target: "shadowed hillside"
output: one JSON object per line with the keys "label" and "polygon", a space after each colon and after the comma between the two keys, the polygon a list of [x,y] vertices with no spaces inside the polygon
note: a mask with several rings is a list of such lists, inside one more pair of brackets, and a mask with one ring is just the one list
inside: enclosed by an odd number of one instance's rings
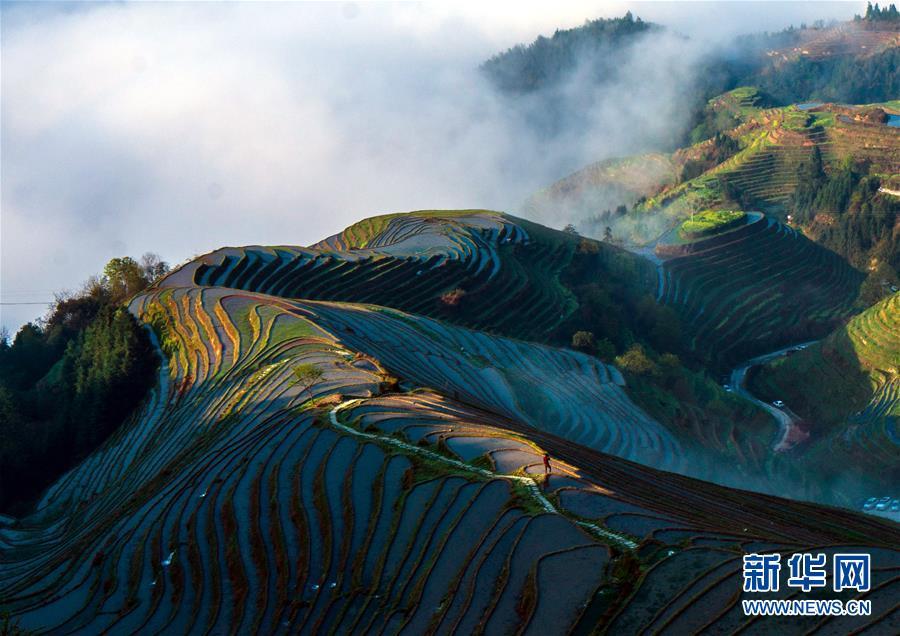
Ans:
{"label": "shadowed hillside", "polygon": [[[422,308],[433,312],[448,287],[484,285],[480,302],[458,322],[494,316],[505,329],[550,315],[551,298],[567,298],[563,280],[522,262],[525,256],[578,258],[580,239],[495,213],[401,215],[371,219],[311,248],[226,248],[184,266],[130,301],[131,312],[150,329],[163,362],[152,397],[101,448],[46,491],[33,515],[0,526],[0,603],[23,628],[57,631],[371,632],[385,630],[506,633],[549,626],[586,632],[601,624],[628,634],[653,627],[680,632],[707,620],[731,630],[745,622],[736,594],[741,554],[751,550],[834,550],[862,545],[878,554],[883,567],[874,574],[879,594],[895,594],[895,525],[844,511],[714,485],[662,469],[771,490],[765,479],[790,474],[776,462],[729,458],[762,451],[745,440],[700,442],[653,420],[627,396],[621,372],[586,354],[495,336],[381,306],[285,298],[318,289],[337,296],[369,293],[404,304],[430,293]],[[489,312],[491,289],[529,289],[539,301],[511,322]],[[621,265],[640,260],[609,246],[610,259],[592,249],[580,266],[610,264],[607,275],[645,270]],[[855,621],[881,629],[887,619],[876,616]],[[543,454],[548,453],[553,473],[544,475]],[[442,284],[436,272],[455,277]]]}
{"label": "shadowed hillside", "polygon": [[[383,361],[392,373],[529,422],[537,422],[569,440],[651,465],[725,483],[821,500],[828,495],[807,480],[793,479],[790,489],[774,486],[785,468],[767,460],[775,431],[767,416],[729,394],[702,370],[687,370],[673,353],[648,361],[637,338],[695,360],[721,374],[731,365],[794,340],[824,334],[847,314],[859,280],[855,272],[837,258],[783,226],[755,215],[749,224],[724,235],[658,247],[666,256],[657,264],[612,245],[553,230],[497,212],[472,210],[417,212],[373,217],[309,248],[272,247],[225,248],[194,260],[160,282],[159,287],[218,286],[298,299],[366,302],[407,312],[357,309],[332,315],[324,304],[315,309],[319,320],[334,320],[343,340]],[[555,346],[569,345],[612,358],[599,349],[610,348],[630,380],[627,387],[617,368],[598,364],[596,359],[463,331],[424,317]],[[583,348],[573,334],[586,334],[601,342]],[[724,464],[738,467],[739,476],[721,468]],[[548,384],[547,372],[561,380]]]}
{"label": "shadowed hillside", "polygon": [[185,265],[162,283],[166,286],[193,284],[223,286],[292,298],[365,302],[383,305],[465,326],[520,338],[542,341],[553,338],[555,333],[580,305],[573,290],[561,281],[573,270],[589,262],[593,279],[604,288],[614,282],[628,287],[635,296],[653,293],[656,277],[651,263],[620,248],[551,229],[498,212],[474,210],[421,212],[372,217],[310,247],[265,247],[223,248]]}
{"label": "shadowed hillside", "polygon": [[756,213],[744,225],[713,237],[687,242],[659,243],[655,251],[661,256],[659,301],[678,309],[689,326],[692,348],[705,353],[713,367],[725,370],[740,361],[788,344],[823,335],[851,313],[863,276],[838,256],[810,241],[793,229]]}
{"label": "shadowed hillside", "polygon": [[[743,623],[736,583],[744,550],[838,550],[864,545],[878,557],[873,584],[876,599],[897,594],[896,526],[849,512],[714,486],[593,451],[517,418],[515,407],[501,408],[495,398],[474,397],[503,384],[464,378],[482,366],[477,359],[459,359],[459,399],[430,390],[403,391],[374,355],[401,356],[392,363],[405,377],[433,373],[433,363],[413,358],[404,366],[409,346],[360,320],[375,308],[295,301],[210,286],[172,286],[177,274],[162,287],[135,297],[130,310],[153,328],[166,361],[151,399],[106,445],[47,491],[34,515],[1,528],[0,602],[24,628],[59,631],[185,632],[227,630],[276,633],[332,630],[355,633],[388,630],[507,633],[527,629],[591,630],[601,624],[628,634],[654,625],[679,633],[706,621],[732,630]],[[854,618],[853,626],[889,627],[889,616]],[[554,473],[545,478],[540,458],[547,451]],[[515,356],[514,349],[497,348],[496,356]],[[386,313],[396,323],[416,320]]]}
{"label": "shadowed hillside", "polygon": [[900,446],[900,314],[900,293],[895,293],[854,318],[823,340],[791,355],[761,366],[750,380],[754,392],[770,400],[781,399],[803,417],[810,438],[804,460],[825,467],[823,477],[846,481],[839,468],[822,460],[829,456],[847,457],[857,468],[856,474],[863,490],[867,479],[877,475],[886,485],[900,480],[896,459]]}

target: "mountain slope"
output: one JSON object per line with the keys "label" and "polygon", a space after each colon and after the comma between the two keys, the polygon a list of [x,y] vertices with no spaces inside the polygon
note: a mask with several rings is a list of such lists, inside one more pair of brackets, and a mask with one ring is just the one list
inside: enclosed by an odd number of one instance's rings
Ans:
{"label": "mountain slope", "polygon": [[896,459],[900,446],[900,306],[900,293],[895,293],[857,316],[823,340],[789,356],[760,367],[750,380],[754,392],[769,399],[781,399],[803,417],[811,435],[812,458],[841,455],[854,463],[860,475],[877,474],[886,475],[887,483],[896,483],[900,479]]}
{"label": "mountain slope", "polygon": [[[370,218],[310,247],[265,247],[223,248],[185,265],[161,284],[166,285],[217,285],[293,298],[374,303],[502,335],[555,344],[568,343],[572,336],[569,323],[580,303],[575,283],[591,282],[624,303],[653,294],[657,279],[651,262],[619,248],[497,212],[475,211],[422,211]],[[626,324],[631,320],[624,307],[620,316]]]}
{"label": "mountain slope", "polygon": [[[817,148],[828,172],[836,171],[846,160],[867,163],[867,173],[887,181],[900,172],[900,128],[866,119],[866,113],[877,107],[889,114],[900,114],[895,103],[864,106],[814,103],[780,108],[738,107],[740,114],[729,126],[716,131],[725,135],[736,147],[723,157],[711,140],[706,140],[654,160],[669,166],[668,172],[683,178],[687,164],[693,162],[703,167],[702,173],[673,181],[669,178],[659,178],[642,190],[639,210],[645,212],[662,210],[669,226],[689,212],[726,204],[735,197],[746,204],[778,212],[796,191],[801,174],[797,171],[812,158]],[[550,186],[530,199],[524,207],[540,212],[558,207],[579,211],[582,220],[603,211],[593,203],[599,199],[609,208],[629,203],[628,198],[614,199],[615,187],[629,191],[629,185],[636,177],[627,172],[621,177],[612,172],[586,168]],[[719,102],[730,104],[734,99],[727,94],[709,101],[711,113],[731,112]],[[660,223],[649,224],[649,232],[641,238],[646,242],[658,236]],[[615,165],[641,167],[644,157],[609,163]]]}
{"label": "mountain slope", "polygon": [[[659,620],[676,626],[700,617],[678,600],[704,596],[697,583],[710,566],[734,573],[744,550],[829,549],[864,544],[878,556],[873,585],[880,595],[897,593],[897,526],[843,511],[722,488],[601,454],[520,421],[430,391],[386,392],[394,383],[376,359],[353,352],[356,344],[387,348],[374,342],[381,332],[350,321],[354,343],[345,341],[340,314],[360,315],[360,307],[294,301],[220,288],[166,286],[134,298],[131,311],[153,326],[166,358],[153,399],[112,440],[48,491],[35,514],[10,527],[1,527],[0,601],[23,627],[54,631],[251,632],[426,630],[503,633],[521,629],[561,629],[607,622],[634,627]],[[731,577],[718,581],[714,615],[726,626],[738,620]],[[539,459],[544,451],[551,454],[555,474],[544,480]],[[688,574],[675,584],[663,574],[667,562]],[[887,626],[886,617],[863,617],[853,625]],[[310,364],[322,373],[309,382],[301,372]]]}
{"label": "mountain slope", "polygon": [[[559,272],[570,262],[577,242],[560,232],[554,232],[490,211],[447,211],[373,217],[309,248],[267,247],[223,248],[185,266],[164,284],[218,285],[287,297],[379,303],[426,315],[448,318],[467,326],[485,328],[520,337],[538,337],[552,331],[576,306],[569,292],[558,282]],[[520,307],[530,306],[530,321],[519,320]],[[530,236],[528,227],[541,234],[537,238]]]}
{"label": "mountain slope", "polygon": [[743,226],[713,237],[690,242],[657,243],[656,252],[661,258],[658,300],[679,310],[692,337],[692,349],[705,352],[714,367],[724,370],[744,360],[785,345],[823,335],[851,313],[863,276],[835,254],[815,244],[793,229],[757,213]]}

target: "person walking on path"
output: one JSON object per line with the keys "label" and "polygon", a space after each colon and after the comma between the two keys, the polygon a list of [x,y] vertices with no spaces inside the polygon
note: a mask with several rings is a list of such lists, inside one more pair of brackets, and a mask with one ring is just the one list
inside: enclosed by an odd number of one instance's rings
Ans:
{"label": "person walking on path", "polygon": [[543,456],[543,462],[545,474],[549,474],[552,473],[552,469],[549,456],[546,452]]}

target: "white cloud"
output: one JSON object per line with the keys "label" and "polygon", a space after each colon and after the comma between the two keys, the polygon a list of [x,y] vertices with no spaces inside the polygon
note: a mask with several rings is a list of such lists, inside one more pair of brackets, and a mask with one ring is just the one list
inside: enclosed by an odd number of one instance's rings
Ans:
{"label": "white cloud", "polygon": [[[697,48],[660,37],[624,68],[619,94],[585,94],[588,128],[571,130],[548,144],[485,87],[476,71],[478,63],[498,50],[592,17],[622,15],[626,5],[597,2],[554,6],[549,3],[479,4],[342,4],[164,3],[4,6],[2,29],[2,193],[0,294],[5,302],[24,292],[74,288],[113,256],[156,251],[173,262],[227,244],[309,244],[373,213],[421,208],[486,207],[513,210],[526,195],[582,163],[648,145],[666,126],[677,125],[683,82],[678,56],[697,55]],[[0,321],[11,329],[40,312],[40,308],[3,306]],[[674,14],[667,4],[630,7],[645,19]],[[649,74],[656,79],[640,88],[634,77]]]}

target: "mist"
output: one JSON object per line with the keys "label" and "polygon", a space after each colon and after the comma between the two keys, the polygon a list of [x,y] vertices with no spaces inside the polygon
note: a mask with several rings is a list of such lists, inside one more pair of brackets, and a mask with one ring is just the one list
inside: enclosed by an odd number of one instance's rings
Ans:
{"label": "mist", "polygon": [[[45,312],[44,306],[6,304],[51,301],[54,291],[75,288],[112,257],[154,251],[173,264],[224,245],[265,244],[310,244],[362,218],[385,212],[443,208],[491,208],[519,214],[528,195],[588,163],[652,149],[686,126],[695,62],[736,33],[776,29],[817,19],[849,19],[862,3],[806,3],[761,7],[757,4],[618,4],[591,2],[554,9],[544,4],[495,5],[182,3],[3,5],[0,260],[0,323],[11,331]],[[626,11],[671,28],[622,50],[616,72],[602,89],[592,88],[576,72],[560,90],[581,115],[550,135],[533,124],[538,102],[500,97],[478,72],[478,65],[496,52],[593,18],[622,16]],[[570,219],[546,213],[536,220],[559,228]]]}

